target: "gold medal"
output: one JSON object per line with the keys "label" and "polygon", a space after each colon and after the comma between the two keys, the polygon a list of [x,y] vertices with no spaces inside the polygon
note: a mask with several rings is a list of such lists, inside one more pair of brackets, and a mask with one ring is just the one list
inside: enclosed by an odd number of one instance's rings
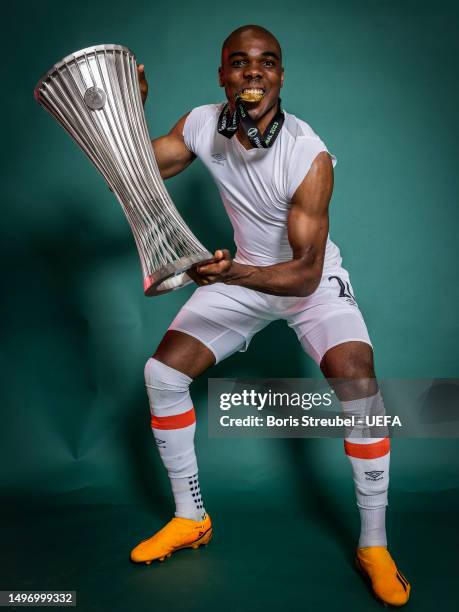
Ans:
{"label": "gold medal", "polygon": [[258,102],[263,98],[264,94],[261,90],[254,89],[250,90],[246,90],[240,94],[239,94],[238,98],[243,101],[245,102],[252,103]]}

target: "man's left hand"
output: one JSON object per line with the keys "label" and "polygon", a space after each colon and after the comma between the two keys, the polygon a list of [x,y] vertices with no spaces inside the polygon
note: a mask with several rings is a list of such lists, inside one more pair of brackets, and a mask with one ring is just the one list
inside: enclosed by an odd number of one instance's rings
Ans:
{"label": "man's left hand", "polygon": [[201,286],[220,282],[224,283],[230,276],[232,270],[235,265],[231,256],[227,249],[217,249],[212,260],[203,264],[199,264],[191,268],[187,273],[197,284]]}

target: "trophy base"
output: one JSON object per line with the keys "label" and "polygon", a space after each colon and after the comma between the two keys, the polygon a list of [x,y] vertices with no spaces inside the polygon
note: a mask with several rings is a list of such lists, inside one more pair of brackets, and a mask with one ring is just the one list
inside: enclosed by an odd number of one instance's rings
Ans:
{"label": "trophy base", "polygon": [[185,256],[169,264],[160,268],[144,279],[144,292],[145,296],[150,297],[158,296],[183,287],[194,282],[186,273],[187,270],[196,264],[211,260],[213,256],[209,251],[203,251],[191,256]]}

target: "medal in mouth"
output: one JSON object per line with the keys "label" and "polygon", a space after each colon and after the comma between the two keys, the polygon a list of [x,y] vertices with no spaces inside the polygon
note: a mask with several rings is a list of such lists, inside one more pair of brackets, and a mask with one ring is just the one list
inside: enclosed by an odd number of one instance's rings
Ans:
{"label": "medal in mouth", "polygon": [[253,103],[260,102],[265,94],[265,90],[261,88],[244,88],[240,93],[236,94],[236,98],[248,103]]}

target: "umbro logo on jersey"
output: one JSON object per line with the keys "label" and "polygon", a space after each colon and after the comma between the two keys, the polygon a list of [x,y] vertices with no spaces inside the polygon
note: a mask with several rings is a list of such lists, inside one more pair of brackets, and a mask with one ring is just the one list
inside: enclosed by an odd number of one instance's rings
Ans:
{"label": "umbro logo on jersey", "polygon": [[366,479],[366,480],[377,481],[383,479],[382,474],[385,472],[383,471],[369,471],[364,473],[368,476]]}
{"label": "umbro logo on jersey", "polygon": [[212,163],[215,163],[220,165],[224,165],[225,160],[226,162],[226,158],[223,154],[219,153],[215,153],[211,155],[213,159]]}

